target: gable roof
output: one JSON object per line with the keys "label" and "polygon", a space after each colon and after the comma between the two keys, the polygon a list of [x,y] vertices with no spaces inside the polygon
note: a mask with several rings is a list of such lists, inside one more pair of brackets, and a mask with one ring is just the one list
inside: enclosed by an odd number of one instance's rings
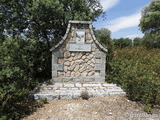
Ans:
{"label": "gable roof", "polygon": [[72,21],[70,20],[67,28],[66,33],[60,42],[49,50],[52,51],[53,51],[57,48],[62,44],[63,44],[63,43],[66,39],[69,33],[71,26],[71,24],[79,24],[77,23],[82,24],[89,24],[89,28],[91,33],[91,35],[93,39],[93,40],[100,49],[105,52],[108,52],[108,50],[101,45],[96,39],[93,31],[92,22],[90,21]]}

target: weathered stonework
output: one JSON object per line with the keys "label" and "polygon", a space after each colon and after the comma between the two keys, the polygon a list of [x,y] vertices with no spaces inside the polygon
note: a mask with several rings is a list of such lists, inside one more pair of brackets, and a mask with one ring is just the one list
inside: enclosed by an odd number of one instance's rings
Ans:
{"label": "weathered stonework", "polygon": [[[65,35],[61,41],[55,46],[51,48],[52,54],[52,80],[55,82],[64,82],[68,81],[83,82],[104,82],[105,80],[105,72],[106,54],[107,50],[101,45],[98,42],[95,38],[94,33],[93,35],[92,25],[90,21],[70,21]],[[75,37],[77,29],[81,32],[85,32],[85,37],[84,35],[83,41],[85,38],[85,43],[77,41]],[[79,47],[81,48],[75,48],[75,46]],[[81,40],[82,39],[80,36],[79,40]],[[88,47],[92,47],[89,50]]]}

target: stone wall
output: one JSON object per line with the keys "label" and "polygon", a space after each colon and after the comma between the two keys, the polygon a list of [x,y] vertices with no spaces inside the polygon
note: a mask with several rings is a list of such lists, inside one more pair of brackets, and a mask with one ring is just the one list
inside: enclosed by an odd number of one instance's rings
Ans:
{"label": "stone wall", "polygon": [[[96,77],[98,81],[104,81],[105,77],[105,69],[106,57],[106,53],[100,49],[100,48],[96,43],[93,38],[91,29],[89,24],[82,24],[76,23],[78,24],[72,23],[68,29],[68,35],[61,45],[53,51],[52,52],[52,79],[55,81],[60,81],[60,82],[68,79],[68,81],[81,81],[83,78],[83,81],[96,81],[95,79]],[[91,51],[89,52],[78,52],[68,51],[68,45],[67,47],[69,41],[75,42],[75,38],[74,37],[76,28],[77,29],[84,29],[85,31],[85,42],[91,44]]]}

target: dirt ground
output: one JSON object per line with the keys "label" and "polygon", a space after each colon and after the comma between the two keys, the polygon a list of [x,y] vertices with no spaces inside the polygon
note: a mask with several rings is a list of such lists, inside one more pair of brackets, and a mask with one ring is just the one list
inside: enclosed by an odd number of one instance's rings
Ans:
{"label": "dirt ground", "polygon": [[128,100],[126,96],[124,95],[117,95],[113,96],[109,96],[100,98],[91,98],[88,100],[58,100],[48,101],[48,104],[45,104],[44,107],[38,109],[37,111],[30,115],[22,119],[23,120],[160,120],[160,109],[158,108],[153,110],[153,114],[148,114],[143,111],[143,107],[142,105],[132,101]]}

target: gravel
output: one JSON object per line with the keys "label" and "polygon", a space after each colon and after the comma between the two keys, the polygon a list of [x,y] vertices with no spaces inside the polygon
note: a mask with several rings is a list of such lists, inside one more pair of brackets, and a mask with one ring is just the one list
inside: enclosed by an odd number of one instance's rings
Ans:
{"label": "gravel", "polygon": [[44,107],[40,108],[32,114],[22,119],[23,120],[160,120],[160,109],[157,109],[159,108],[153,110],[153,114],[148,114],[143,111],[143,105],[140,104],[129,100],[127,98],[125,95],[113,95],[115,96],[99,97],[91,98],[87,100],[56,100],[48,101],[48,104],[45,104]]}

